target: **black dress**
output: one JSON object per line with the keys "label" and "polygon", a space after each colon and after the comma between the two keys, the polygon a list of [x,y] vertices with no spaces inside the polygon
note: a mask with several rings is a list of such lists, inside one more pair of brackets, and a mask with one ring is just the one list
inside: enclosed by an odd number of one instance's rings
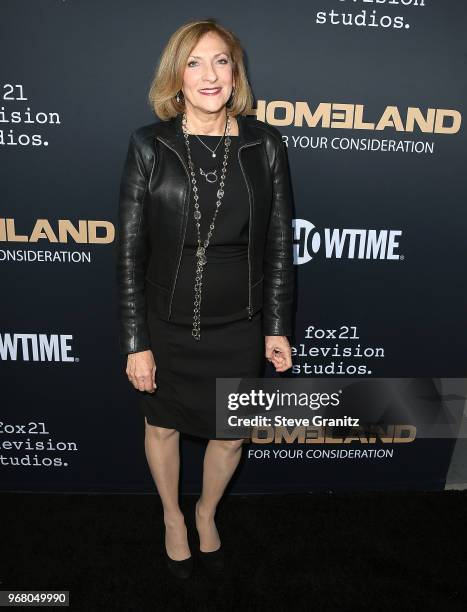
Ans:
{"label": "black dress", "polygon": [[[196,258],[195,254],[198,244],[196,227],[193,215],[194,203],[191,198],[185,241],[172,304],[171,321],[164,321],[148,310],[147,320],[152,350],[156,365],[156,388],[154,393],[142,392],[141,407],[149,424],[176,429],[181,432],[209,439],[216,439],[216,377],[262,377],[264,367],[264,337],[262,333],[262,310],[248,320],[248,249],[249,211],[248,193],[238,160],[238,136],[231,136],[223,197],[206,253],[207,263],[203,268],[199,342],[192,335]],[[195,166],[199,199],[201,244],[205,239],[215,211],[224,154],[223,140],[216,151],[216,158],[195,136],[189,135],[191,157]],[[220,136],[199,136],[212,150],[220,140]],[[205,173],[217,168],[217,181],[210,183],[200,172],[200,166]]]}

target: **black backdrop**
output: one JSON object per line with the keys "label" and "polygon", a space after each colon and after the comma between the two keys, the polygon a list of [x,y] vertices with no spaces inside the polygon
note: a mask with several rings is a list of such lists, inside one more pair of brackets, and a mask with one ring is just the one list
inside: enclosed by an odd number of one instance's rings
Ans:
{"label": "black backdrop", "polygon": [[[148,1],[8,0],[2,3],[1,38],[2,72],[0,130],[1,177],[0,254],[2,298],[0,337],[2,400],[0,419],[1,482],[3,490],[154,491],[143,450],[144,423],[118,347],[114,244],[119,181],[130,131],[156,120],[145,99],[160,52],[173,30],[192,19],[214,16],[238,34],[247,52],[247,66],[259,119],[276,125],[287,139],[294,192],[298,295],[293,376],[463,377],[465,372],[467,291],[465,282],[466,190],[466,137],[462,120],[466,96],[466,48],[467,8],[461,0],[399,3],[312,0],[282,4],[259,1],[245,7],[208,2],[170,4]],[[232,492],[278,491],[378,487],[444,488],[453,440],[417,440],[410,445],[389,445],[391,452],[384,459],[256,459],[249,444],[232,486]],[[183,492],[199,491],[203,444],[187,437],[183,441]],[[373,252],[365,248],[372,239],[393,241],[393,246]],[[339,339],[320,338],[319,329],[338,329]],[[76,229],[71,235],[64,231],[67,221]],[[420,120],[410,127],[411,112]]]}

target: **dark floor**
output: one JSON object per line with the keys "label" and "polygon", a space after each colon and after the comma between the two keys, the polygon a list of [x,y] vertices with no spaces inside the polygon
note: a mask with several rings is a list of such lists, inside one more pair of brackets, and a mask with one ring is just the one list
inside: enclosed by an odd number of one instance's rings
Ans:
{"label": "dark floor", "polygon": [[[275,496],[225,496],[218,508],[217,525],[230,562],[221,581],[213,582],[197,567],[188,582],[178,582],[168,574],[162,561],[163,527],[160,499],[154,495],[107,495],[2,493],[2,553],[0,557],[0,589],[70,590],[71,610],[99,611],[218,610],[375,610],[438,610],[442,612],[467,609],[467,491],[434,492],[378,492]],[[193,548],[196,544],[193,514],[196,497],[182,497],[182,503]]]}

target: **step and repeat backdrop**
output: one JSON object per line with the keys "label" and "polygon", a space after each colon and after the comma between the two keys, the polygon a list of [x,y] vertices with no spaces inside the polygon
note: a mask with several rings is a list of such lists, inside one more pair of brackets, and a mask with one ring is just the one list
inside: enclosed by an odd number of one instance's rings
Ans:
{"label": "step and repeat backdrop", "polygon": [[[429,419],[449,423],[450,436],[419,436],[410,394],[399,397],[391,421],[375,438],[355,430],[351,436],[337,436],[331,427],[312,427],[307,436],[276,439],[260,431],[245,444],[241,465],[229,489],[233,493],[401,488],[440,490],[467,481],[462,461],[465,438],[462,409],[450,413],[435,381],[466,377],[467,333],[466,328],[467,142],[463,120],[466,98],[467,5],[461,0],[310,0],[285,4],[259,1],[244,7],[202,1],[170,4],[149,0],[36,0],[9,0],[2,2],[0,106],[0,267],[1,281],[0,364],[2,376],[0,423],[0,484],[1,490],[154,492],[144,453],[144,422],[137,392],[126,379],[126,359],[119,351],[115,245],[119,184],[130,133],[136,128],[158,120],[147,103],[148,87],[161,52],[171,33],[188,20],[214,17],[238,35],[245,49],[257,120],[277,126],[286,141],[294,195],[294,260],[297,276],[297,297],[292,370],[280,378],[350,378],[366,383],[387,378],[412,381],[431,399]],[[182,436],[182,492],[199,492],[205,441]],[[373,395],[374,407],[390,406],[391,394],[382,384]],[[463,404],[462,385],[457,385],[455,399]],[[264,377],[277,376],[266,363]],[[449,472],[456,452],[456,470]]]}

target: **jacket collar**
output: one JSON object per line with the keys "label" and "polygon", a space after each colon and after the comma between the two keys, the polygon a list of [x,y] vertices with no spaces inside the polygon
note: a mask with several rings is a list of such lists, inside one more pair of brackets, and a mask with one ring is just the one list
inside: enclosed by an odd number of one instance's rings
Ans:
{"label": "jacket collar", "polygon": [[[159,133],[156,138],[163,141],[178,152],[182,159],[185,159],[186,152],[183,132],[182,127],[182,113],[167,121],[159,122]],[[248,117],[243,115],[236,115],[239,128],[239,132],[238,139],[239,147],[243,145],[260,143],[261,141],[253,126],[248,121]]]}

